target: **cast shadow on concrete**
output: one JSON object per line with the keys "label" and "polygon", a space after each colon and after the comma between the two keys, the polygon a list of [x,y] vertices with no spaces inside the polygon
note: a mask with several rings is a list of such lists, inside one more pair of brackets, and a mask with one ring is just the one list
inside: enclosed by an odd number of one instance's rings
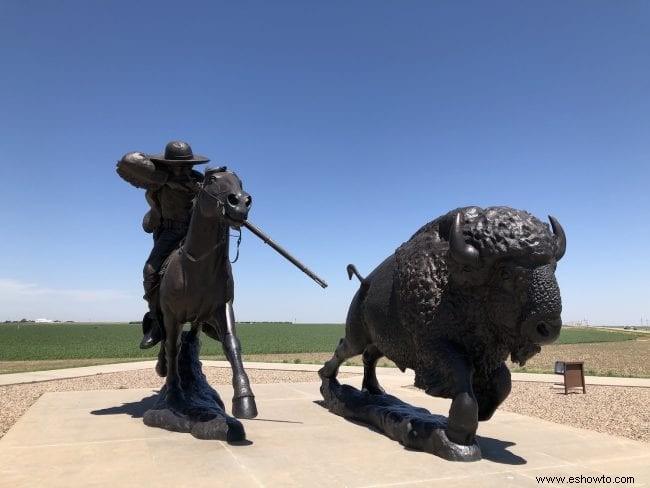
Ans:
{"label": "cast shadow on concrete", "polygon": [[[504,441],[487,437],[477,436],[477,441],[481,449],[482,459],[500,464],[517,465],[528,464],[525,459],[507,450],[510,447],[515,445],[515,442]],[[367,424],[362,421],[346,417],[343,418],[350,423],[367,429],[377,434],[386,436],[386,433],[372,425]],[[447,419],[444,415],[434,414],[430,414],[430,421],[439,424],[443,429],[446,425]],[[328,408],[323,400],[316,400],[314,403],[326,409]],[[406,446],[401,446],[408,451],[417,451],[419,450]]]}
{"label": "cast shadow on concrete", "polygon": [[[90,413],[94,415],[128,415],[133,418],[143,418],[145,413],[153,409],[154,408],[159,397],[159,392],[156,392],[150,396],[138,401],[124,403],[120,406],[109,407],[91,411]],[[229,445],[238,446],[249,446],[253,444],[253,442],[244,438],[230,439],[216,439],[206,438],[206,440],[223,440],[227,441]],[[175,429],[167,429],[171,430]]]}
{"label": "cast shadow on concrete", "polygon": [[91,411],[91,414],[96,415],[121,415],[119,414],[129,415],[133,418],[142,418],[147,410],[150,410],[155,404],[158,397],[158,391],[150,396],[138,401],[134,402],[123,403],[121,406],[117,406]]}
{"label": "cast shadow on concrete", "polygon": [[253,419],[248,419],[249,422],[258,422],[265,423],[263,422],[275,423],[294,424],[298,424],[302,425],[305,423],[301,421],[286,420],[276,419],[262,418],[258,417]]}
{"label": "cast shadow on concrete", "polygon": [[501,464],[516,465],[520,465],[527,464],[527,460],[507,450],[510,447],[516,445],[514,442],[504,441],[497,439],[481,436],[477,436],[478,442],[481,448],[483,458],[490,461]]}

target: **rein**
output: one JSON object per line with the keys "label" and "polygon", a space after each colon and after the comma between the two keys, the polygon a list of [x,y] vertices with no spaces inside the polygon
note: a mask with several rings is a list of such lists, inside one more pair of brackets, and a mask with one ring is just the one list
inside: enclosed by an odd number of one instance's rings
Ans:
{"label": "rein", "polygon": [[180,246],[180,253],[186,257],[192,262],[198,262],[202,260],[211,254],[219,247],[224,244],[222,243],[224,242],[219,242],[209,250],[197,258],[196,258],[190,254],[187,250],[185,250],[183,245]]}
{"label": "rein", "polygon": [[238,261],[239,256],[240,246],[242,238],[242,235],[241,228],[242,227],[238,228],[239,233],[236,244],[237,246],[237,250],[236,255],[233,261],[230,261],[231,264],[233,264]]}

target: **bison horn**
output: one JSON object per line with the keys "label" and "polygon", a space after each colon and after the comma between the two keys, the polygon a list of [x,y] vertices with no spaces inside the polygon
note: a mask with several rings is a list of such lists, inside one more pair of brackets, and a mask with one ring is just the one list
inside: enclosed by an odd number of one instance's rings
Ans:
{"label": "bison horn", "polygon": [[554,217],[549,215],[549,219],[551,223],[552,229],[556,237],[556,248],[555,257],[558,262],[564,255],[566,250],[566,236],[562,227],[558,221]]}
{"label": "bison horn", "polygon": [[461,218],[461,214],[459,211],[456,215],[452,224],[449,237],[450,251],[452,258],[461,264],[474,266],[478,265],[479,255],[479,251],[471,245],[465,242],[462,230]]}

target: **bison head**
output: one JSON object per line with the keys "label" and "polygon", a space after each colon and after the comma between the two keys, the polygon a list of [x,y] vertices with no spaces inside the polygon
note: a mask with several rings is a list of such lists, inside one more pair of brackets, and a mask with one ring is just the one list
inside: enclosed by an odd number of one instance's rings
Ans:
{"label": "bison head", "polygon": [[561,329],[561,298],[555,275],[556,262],[563,257],[566,247],[566,239],[563,229],[555,218],[549,216],[552,229],[526,212],[497,206],[479,213],[474,206],[453,215],[449,230],[449,252],[456,266],[450,266],[450,280],[463,283],[464,287],[481,290],[485,312],[491,325],[510,336],[511,359],[523,365],[525,361],[541,350],[539,346],[556,341]]}

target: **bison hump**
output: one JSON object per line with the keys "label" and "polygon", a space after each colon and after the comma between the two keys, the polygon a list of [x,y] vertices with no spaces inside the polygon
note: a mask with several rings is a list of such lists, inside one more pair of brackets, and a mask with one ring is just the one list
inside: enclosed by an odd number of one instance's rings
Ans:
{"label": "bison hump", "polygon": [[445,257],[449,246],[433,234],[423,233],[414,236],[408,241],[400,246],[395,252],[396,262],[396,289],[402,318],[405,326],[418,328],[426,325],[434,320],[441,301],[442,293],[447,284],[448,276]]}

